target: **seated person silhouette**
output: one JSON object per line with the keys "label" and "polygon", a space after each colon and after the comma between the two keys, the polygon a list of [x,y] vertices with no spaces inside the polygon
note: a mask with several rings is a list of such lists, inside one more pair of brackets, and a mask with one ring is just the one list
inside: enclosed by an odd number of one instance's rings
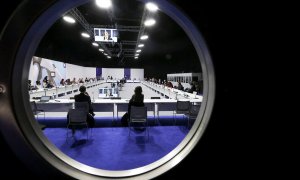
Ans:
{"label": "seated person silhouette", "polygon": [[[128,126],[128,121],[130,117],[131,106],[136,106],[140,107],[144,106],[144,95],[142,93],[142,88],[141,86],[137,86],[134,91],[134,93],[131,98],[128,105],[128,112],[124,114],[124,115],[121,120],[122,126]],[[134,129],[138,130],[143,130],[145,129],[141,129],[137,127],[137,128]]]}
{"label": "seated person silhouette", "polygon": [[184,88],[179,80],[178,85],[177,89],[179,90],[182,90],[183,92]]}
{"label": "seated person silhouette", "polygon": [[[89,127],[94,127],[95,125],[95,121],[93,116],[95,116],[95,112],[94,114],[93,109],[91,103],[91,99],[87,92],[86,91],[86,87],[84,86],[80,86],[79,90],[80,92],[80,94],[74,96],[75,102],[88,102],[89,108],[89,112],[87,114],[87,123]],[[73,126],[72,128],[72,132],[74,135],[75,131],[75,129]],[[67,117],[67,118],[69,122],[68,114]],[[69,123],[68,121],[67,123]]]}

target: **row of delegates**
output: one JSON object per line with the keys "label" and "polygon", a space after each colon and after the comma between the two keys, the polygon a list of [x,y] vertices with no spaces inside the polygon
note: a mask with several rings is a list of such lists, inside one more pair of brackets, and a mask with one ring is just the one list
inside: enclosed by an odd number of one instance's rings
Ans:
{"label": "row of delegates", "polygon": [[48,76],[45,76],[42,83],[42,87],[45,88],[52,88],[56,86],[55,82],[52,78],[49,80],[48,81]]}
{"label": "row of delegates", "polygon": [[96,78],[89,78],[91,79],[85,78],[85,80],[82,79],[84,78],[79,78],[77,82],[76,78],[73,78],[72,82],[70,79],[63,80],[65,79],[61,79],[60,84],[61,86],[68,85],[77,84],[81,84],[85,82],[95,82],[96,80]]}
{"label": "row of delegates", "polygon": [[184,88],[180,81],[177,82],[177,86],[173,86],[173,84],[169,81],[164,80],[160,83],[160,78],[157,82],[157,79],[154,78],[150,79],[146,78],[147,81],[153,82],[157,84],[162,84],[163,85],[168,87],[173,88],[184,91],[190,93],[197,92],[197,94],[202,94],[203,92],[203,82],[202,80],[198,81],[193,81],[189,83],[190,87],[188,88]]}
{"label": "row of delegates", "polygon": [[36,81],[36,84],[34,85],[31,84],[31,80],[28,80],[28,89],[30,90],[34,90],[41,89],[44,87],[42,86],[40,81]]}
{"label": "row of delegates", "polygon": [[43,81],[43,86],[42,84],[43,88],[51,88],[55,87],[55,82],[53,81],[47,81],[49,82]]}

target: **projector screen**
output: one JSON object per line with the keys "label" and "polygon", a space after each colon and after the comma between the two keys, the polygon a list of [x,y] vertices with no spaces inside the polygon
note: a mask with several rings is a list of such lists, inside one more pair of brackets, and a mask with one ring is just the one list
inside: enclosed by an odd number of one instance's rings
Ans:
{"label": "projector screen", "polygon": [[100,42],[117,42],[118,34],[118,33],[117,29],[113,29],[99,28],[94,28],[94,35],[96,36],[94,36],[96,43],[97,41]]}

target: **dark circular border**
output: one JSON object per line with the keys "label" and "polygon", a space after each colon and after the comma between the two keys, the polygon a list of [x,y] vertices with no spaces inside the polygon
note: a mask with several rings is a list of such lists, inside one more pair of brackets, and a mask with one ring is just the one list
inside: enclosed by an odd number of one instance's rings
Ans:
{"label": "dark circular border", "polygon": [[147,179],[155,177],[163,173],[178,164],[190,152],[200,139],[208,123],[213,107],[215,96],[215,79],[213,66],[208,50],[202,37],[197,29],[189,19],[173,5],[166,1],[162,0],[155,1],[162,11],[178,23],[187,34],[192,42],[198,54],[202,68],[203,74],[203,102],[197,119],[193,127],[183,141],[172,151],[168,155],[157,161],[144,167],[125,171],[109,171],[93,168],[82,164],[68,157],[57,149],[52,143],[47,140],[34,121],[28,100],[29,98],[27,91],[27,81],[30,61],[41,39],[50,27],[63,13],[72,8],[86,3],[89,0],[68,0],[60,1],[50,0],[46,2],[42,2],[37,0],[22,3],[10,20],[1,36],[1,53],[0,58],[6,59],[9,63],[0,68],[2,72],[6,72],[9,76],[5,78],[1,75],[0,84],[4,85],[7,90],[5,94],[0,94],[0,124],[1,131],[17,155],[28,165],[34,169],[36,173],[46,176],[55,174],[63,176],[65,175],[80,179],[105,177],[108,178],[116,177],[121,178],[133,178],[138,177]]}

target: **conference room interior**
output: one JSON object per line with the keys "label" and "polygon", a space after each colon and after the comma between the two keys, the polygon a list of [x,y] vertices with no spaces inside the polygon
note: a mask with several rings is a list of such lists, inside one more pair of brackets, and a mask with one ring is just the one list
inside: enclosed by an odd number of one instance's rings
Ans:
{"label": "conference room interior", "polygon": [[[260,56],[255,53],[257,48],[263,40],[267,40],[264,35],[274,31],[263,32],[264,27],[268,26],[271,19],[270,15],[276,13],[267,13],[270,9],[269,4],[241,3],[237,7],[237,3],[204,1],[199,4],[176,0],[169,0],[176,4],[195,24],[205,39],[212,58],[217,80],[216,97],[208,126],[195,147],[183,158],[153,179],[172,179],[183,176],[205,178],[221,177],[240,178],[246,176],[255,177],[259,176],[276,177],[281,174],[285,177],[291,175],[290,171],[286,172],[278,162],[277,153],[275,158],[269,149],[262,150],[269,145],[270,138],[266,139],[259,135],[266,134],[267,127],[262,132],[255,130],[261,125],[252,122],[263,120],[261,115],[256,113],[254,103],[261,104],[259,99],[248,95],[255,93],[248,83],[262,78],[254,78],[252,74],[260,75],[255,68],[264,61],[259,62],[254,59]],[[11,77],[22,72],[11,70],[15,69],[14,64],[18,65],[11,51],[18,51],[17,46],[22,43],[23,37],[20,33],[28,32],[31,24],[46,8],[38,5],[46,1],[26,1],[35,3],[27,4],[28,10],[18,15],[18,19],[12,17],[13,13],[22,2],[22,0],[16,0],[3,4],[0,18],[2,30],[1,38],[1,84],[7,86],[6,93],[1,94],[1,111],[2,115],[1,120],[1,150],[4,157],[2,177],[28,177],[32,179],[40,179],[40,174],[51,177],[60,175],[58,171],[48,173],[49,167],[43,167],[38,162],[34,156],[28,156],[28,152],[23,147],[25,143],[18,142],[17,132],[27,140],[36,134],[32,131],[29,136],[25,136],[23,127],[17,131],[6,124],[20,127],[28,119],[20,109],[26,109],[20,97],[20,103],[16,100],[4,101],[3,97],[19,98],[18,94],[12,93],[11,89],[22,87]],[[92,61],[98,58],[86,57],[97,52],[97,48],[83,49],[90,46],[89,42],[81,41],[82,46],[71,53],[69,49],[77,43],[67,43],[64,38],[73,33],[70,26],[64,26],[60,34],[53,36],[52,41],[62,39],[61,43],[46,46],[42,48],[41,41],[33,56],[74,64],[87,63],[87,67],[102,67],[113,68],[118,63],[104,60]],[[192,60],[192,58],[179,58],[182,60],[176,61],[178,56],[168,52],[172,57],[167,65],[158,60],[167,60],[165,54],[150,61],[154,66],[144,65],[145,73],[151,77],[163,77],[163,74],[180,72],[180,68],[188,66],[187,59]],[[33,152],[50,163],[52,156],[48,159],[37,151]],[[164,70],[169,72],[159,71],[159,64],[167,66]],[[41,140],[50,149],[42,135],[40,139],[33,139],[37,142]],[[21,80],[24,81],[23,89],[27,89],[27,77]],[[182,49],[180,45],[178,47],[169,42],[167,46]],[[199,63],[199,58],[195,64],[191,63],[189,70]],[[22,96],[27,96],[27,91],[20,90]],[[65,174],[64,167],[55,167]],[[16,120],[7,117],[11,112]],[[97,65],[95,63],[107,63],[107,66]],[[32,114],[32,123],[36,121]],[[47,56],[40,51],[48,52]],[[130,67],[136,68],[133,62]],[[31,11],[35,16],[29,16]],[[100,127],[97,129],[106,129],[106,127]],[[144,58],[141,53],[140,60]],[[167,40],[160,43],[166,44]],[[266,74],[263,70],[262,77]],[[37,128],[36,131],[44,132]],[[76,57],[71,59],[72,54]],[[152,29],[158,27],[153,25]],[[147,62],[136,62],[138,64]],[[54,0],[49,1],[54,4]],[[80,26],[77,22],[75,26]],[[168,29],[168,25],[163,27]],[[36,30],[37,35],[40,30]],[[193,54],[184,54],[188,56]],[[162,49],[160,45],[158,49]],[[90,52],[86,54],[82,52]],[[172,71],[168,71],[169,67]],[[82,147],[87,148],[88,145]]]}
{"label": "conference room interior", "polygon": [[[146,14],[157,22],[152,26],[145,26],[144,21],[146,16],[142,16],[144,9],[144,4],[137,1],[115,1],[113,5],[114,13],[95,6],[93,1],[73,9],[57,20],[45,35],[39,44],[30,64],[28,77],[29,87],[28,96],[30,102],[35,102],[37,107],[33,107],[33,120],[39,124],[45,137],[61,151],[73,159],[89,166],[106,170],[128,170],[148,165],[164,157],[179,145],[192,127],[196,117],[191,119],[187,114],[175,114],[177,101],[190,101],[190,106],[201,105],[203,91],[202,70],[199,58],[188,35],[169,17],[162,12],[158,11]],[[70,109],[74,109],[74,96],[79,93],[79,88],[82,84],[86,87],[94,108],[96,124],[94,128],[76,130],[74,136],[68,136],[71,130],[67,128],[67,114]],[[130,128],[121,126],[121,119],[128,108],[128,103],[136,86],[141,86],[143,91],[145,105],[147,109],[147,132],[133,131],[129,136]],[[97,42],[83,25],[87,23],[91,26],[104,28],[119,27],[117,42]],[[63,17],[72,15],[80,17],[82,22],[75,18],[75,23],[67,23]],[[142,34],[148,34],[148,39],[144,40],[140,39]],[[184,90],[178,90],[178,81],[183,85]],[[50,97],[45,103],[40,100],[45,97]],[[47,76],[48,84],[42,81]],[[191,90],[193,83],[197,89]],[[43,112],[35,112],[35,108],[42,111]],[[109,154],[114,151],[114,158]],[[87,38],[83,33],[91,35]],[[68,81],[61,84],[62,79]]]}

